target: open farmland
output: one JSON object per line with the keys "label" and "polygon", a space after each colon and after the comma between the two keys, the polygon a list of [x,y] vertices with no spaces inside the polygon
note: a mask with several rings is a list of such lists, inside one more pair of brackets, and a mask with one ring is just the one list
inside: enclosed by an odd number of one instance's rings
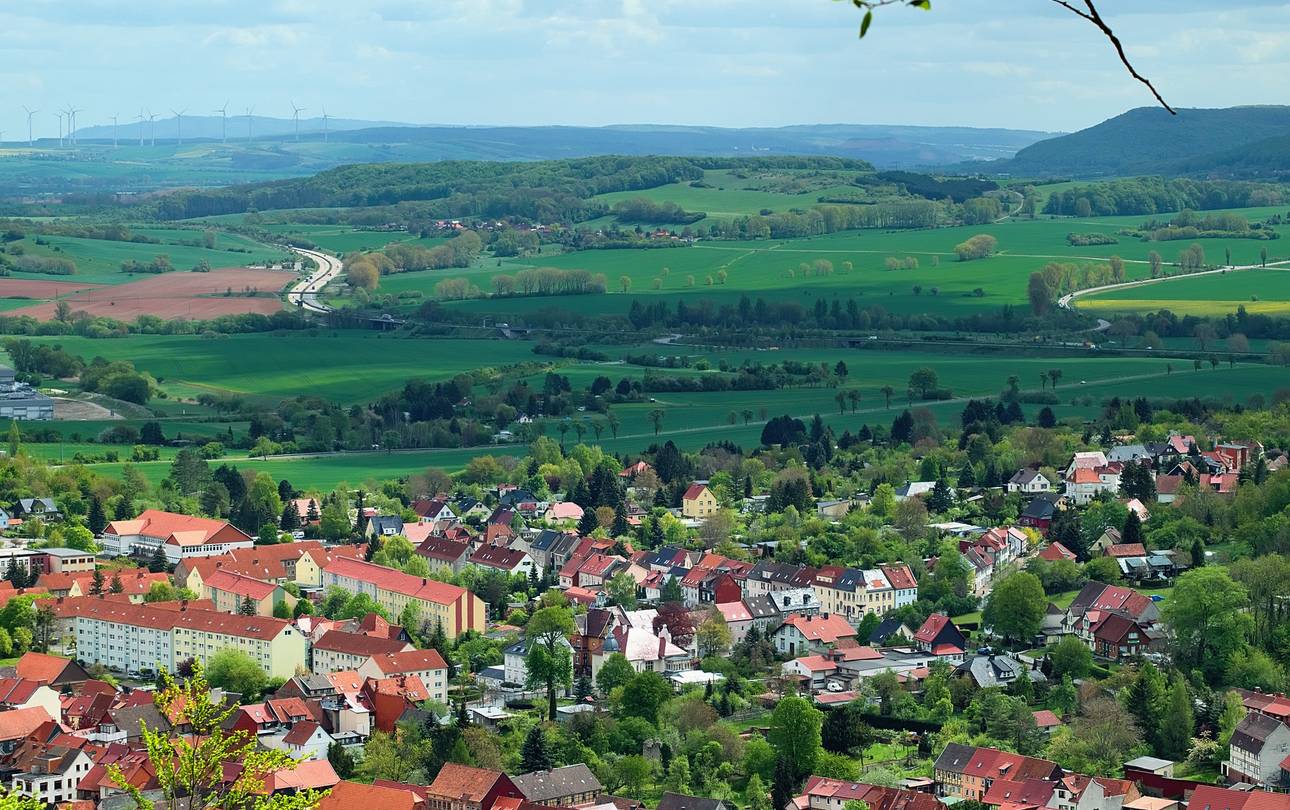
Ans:
{"label": "open farmland", "polygon": [[1290,312],[1290,270],[1279,268],[1264,269],[1207,275],[1192,278],[1180,277],[1146,285],[1107,291],[1079,298],[1077,302],[1079,308],[1098,314],[1110,312],[1146,312],[1167,309],[1179,315],[1197,315],[1220,316],[1235,312],[1238,307],[1244,307],[1247,312],[1271,315],[1283,315]]}
{"label": "open farmland", "polygon": [[[73,310],[129,322],[142,315],[206,320],[224,315],[248,313],[270,314],[282,308],[280,290],[297,277],[294,272],[235,268],[226,268],[204,273],[179,271],[140,278],[117,286],[93,288],[63,296]],[[53,301],[11,311],[13,315],[24,315],[47,321],[54,316],[56,305]]]}

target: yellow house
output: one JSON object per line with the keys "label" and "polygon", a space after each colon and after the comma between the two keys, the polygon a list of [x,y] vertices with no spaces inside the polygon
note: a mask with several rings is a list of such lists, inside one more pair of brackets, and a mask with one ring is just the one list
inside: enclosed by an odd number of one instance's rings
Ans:
{"label": "yellow house", "polygon": [[688,518],[697,519],[709,517],[717,512],[718,507],[716,497],[706,485],[701,483],[692,483],[682,497],[682,515]]}
{"label": "yellow house", "polygon": [[180,612],[173,633],[174,667],[190,658],[205,665],[209,657],[222,650],[231,648],[240,650],[257,662],[271,678],[291,679],[306,660],[306,641],[304,635],[286,620],[235,615],[189,609]]}

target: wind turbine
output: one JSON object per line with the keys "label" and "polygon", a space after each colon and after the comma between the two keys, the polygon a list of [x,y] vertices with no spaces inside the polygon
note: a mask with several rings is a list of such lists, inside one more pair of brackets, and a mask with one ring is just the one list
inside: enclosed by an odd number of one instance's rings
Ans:
{"label": "wind turbine", "polygon": [[149,109],[148,113],[149,131],[150,146],[155,146],[155,121],[158,116],[157,114],[152,114]]}
{"label": "wind turbine", "polygon": [[63,126],[64,118],[64,112],[59,111],[55,113],[57,115],[59,123],[58,138],[59,145],[61,148],[64,144],[64,130]]}
{"label": "wind turbine", "polygon": [[246,112],[248,131],[247,140],[251,141],[253,137],[253,116],[254,106],[248,107]]}
{"label": "wind turbine", "polygon": [[327,142],[328,138],[328,116],[324,105],[322,108],[322,116],[323,128],[324,142]]}
{"label": "wind turbine", "polygon": [[182,119],[186,109],[182,111],[177,111],[172,108],[172,113],[176,116],[177,122],[177,141],[178,145],[182,145]]}
{"label": "wind turbine", "polygon": [[301,107],[297,107],[292,100],[291,105],[293,108],[293,117],[295,125],[295,140],[299,142],[299,114],[307,108]]}
{"label": "wind turbine", "polygon": [[222,124],[221,131],[221,143],[227,143],[226,132],[226,126],[227,120],[226,116],[228,103],[227,100],[224,106],[214,111],[221,112],[221,120]]}
{"label": "wind turbine", "polygon": [[76,133],[77,129],[76,124],[76,115],[80,112],[85,110],[74,108],[69,105],[68,112],[69,117],[68,140],[73,145],[77,143]]}
{"label": "wind turbine", "polygon": [[116,148],[118,144],[117,132],[118,128],[118,114],[114,114],[110,117],[113,123],[113,147]]}
{"label": "wind turbine", "polygon": [[32,135],[32,124],[33,116],[40,111],[38,110],[32,110],[24,106],[23,109],[27,112],[28,119],[29,148],[34,147],[34,141]]}

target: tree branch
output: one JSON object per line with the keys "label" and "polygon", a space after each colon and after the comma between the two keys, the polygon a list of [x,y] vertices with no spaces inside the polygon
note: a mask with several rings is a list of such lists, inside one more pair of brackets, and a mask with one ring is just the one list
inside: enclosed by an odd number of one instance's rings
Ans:
{"label": "tree branch", "polygon": [[[1177,115],[1177,111],[1168,104],[1149,79],[1139,73],[1129,59],[1119,38],[1101,16],[1093,0],[1050,0],[1054,3],[1097,27],[1113,46],[1122,64],[1133,78],[1147,87],[1159,104],[1171,114]],[[852,5],[865,12],[859,35],[864,38],[871,23],[874,9],[892,5],[905,5],[929,11],[931,5],[930,0],[850,0]],[[1083,9],[1075,4],[1082,1]]]}
{"label": "tree branch", "polygon": [[1149,79],[1140,74],[1130,61],[1119,38],[1101,16],[1093,0],[1083,0],[1087,11],[1079,9],[1066,0],[1051,0],[1056,4],[1068,10],[1097,27],[1113,45],[1120,60],[1132,77],[1147,87],[1159,103],[1163,107],[1171,114],[1176,115],[1177,111],[1168,104]]}

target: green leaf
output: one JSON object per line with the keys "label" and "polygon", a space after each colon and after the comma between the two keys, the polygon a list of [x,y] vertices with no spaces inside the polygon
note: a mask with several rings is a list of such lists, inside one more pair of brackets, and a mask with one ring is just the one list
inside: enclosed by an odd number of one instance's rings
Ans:
{"label": "green leaf", "polygon": [[866,34],[871,24],[873,16],[871,9],[870,11],[866,11],[862,21],[858,37],[863,38]]}
{"label": "green leaf", "polygon": [[930,0],[910,0],[909,4],[910,6],[930,11],[931,9],[931,4]]}

